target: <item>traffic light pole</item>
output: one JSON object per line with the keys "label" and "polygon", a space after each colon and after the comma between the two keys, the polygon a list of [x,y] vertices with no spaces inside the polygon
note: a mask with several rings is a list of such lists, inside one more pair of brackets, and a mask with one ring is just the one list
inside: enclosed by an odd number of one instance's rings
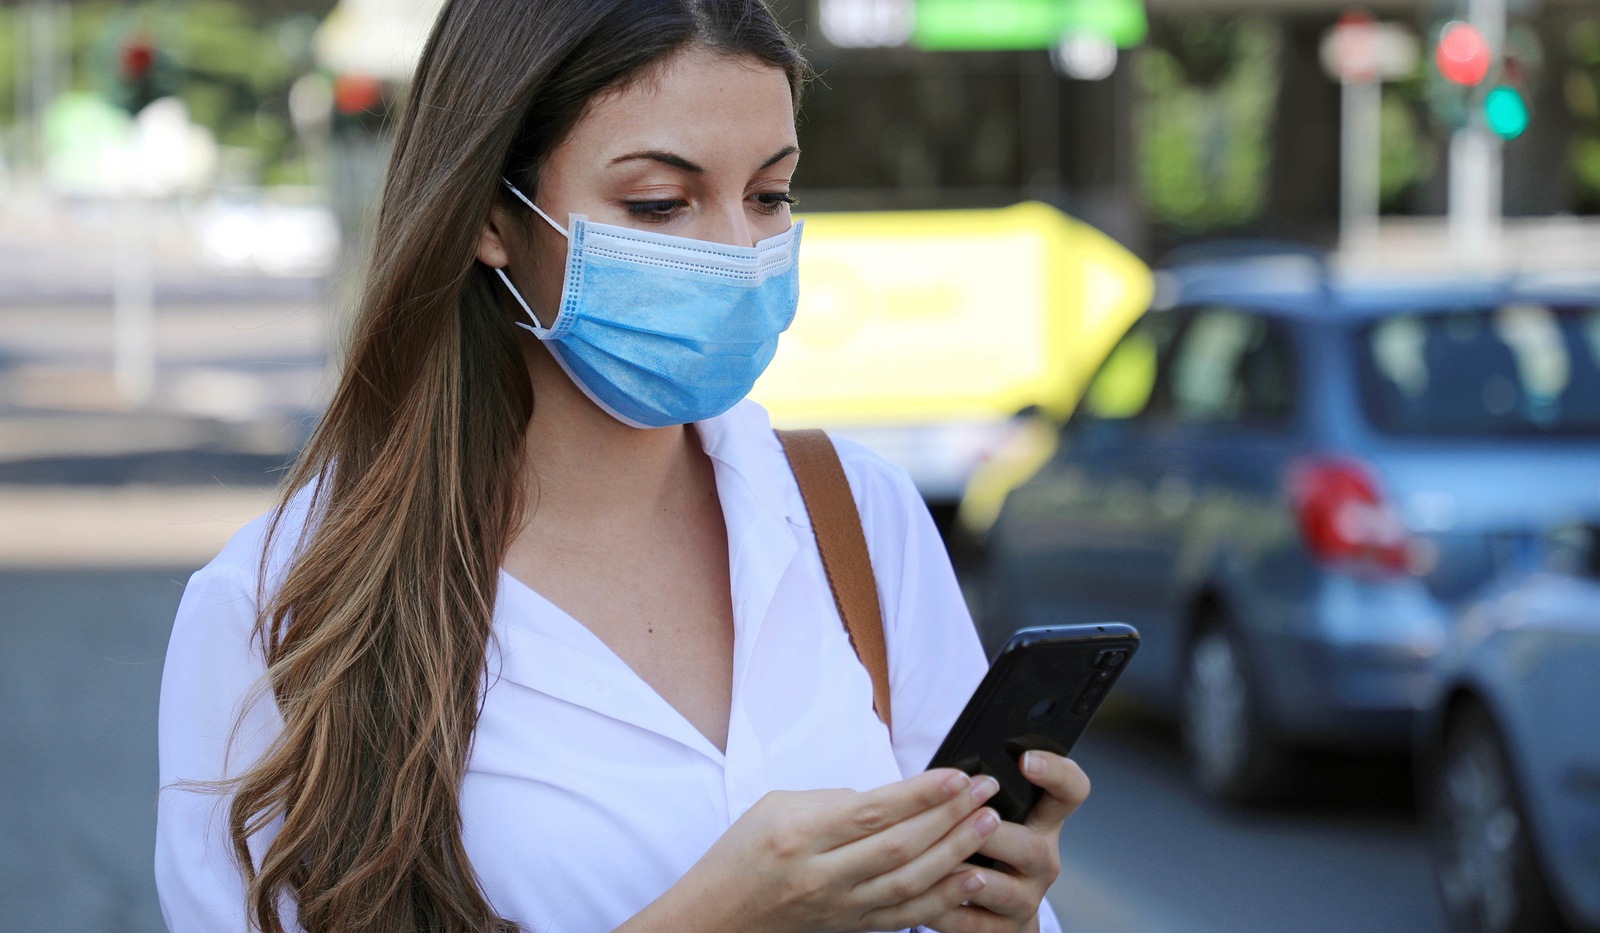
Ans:
{"label": "traffic light pole", "polygon": [[1461,265],[1472,268],[1487,268],[1496,256],[1501,225],[1502,143],[1483,123],[1482,117],[1474,113],[1469,123],[1454,133],[1450,143],[1449,216],[1450,239]]}
{"label": "traffic light pole", "polygon": [[[1449,230],[1452,247],[1461,265],[1476,269],[1489,268],[1497,254],[1500,236],[1503,186],[1502,141],[1488,126],[1481,108],[1470,108],[1467,122],[1452,135],[1450,147],[1449,204]],[[1506,0],[1469,0],[1469,22],[1483,37],[1492,55],[1503,56],[1505,47],[1506,19]]]}
{"label": "traffic light pole", "polygon": [[1382,89],[1378,77],[1341,81],[1341,249],[1367,249],[1375,241],[1379,227],[1381,153],[1380,136]]}

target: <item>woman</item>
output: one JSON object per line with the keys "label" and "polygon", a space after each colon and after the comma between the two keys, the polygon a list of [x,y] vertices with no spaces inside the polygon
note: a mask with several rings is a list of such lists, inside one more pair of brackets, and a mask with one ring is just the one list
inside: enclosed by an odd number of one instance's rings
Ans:
{"label": "woman", "polygon": [[[792,316],[798,228],[788,218],[802,60],[760,0],[455,0],[444,9],[419,66],[388,170],[371,268],[343,378],[276,511],[247,527],[189,583],[176,621],[163,680],[157,878],[172,930],[452,931],[887,930],[922,925],[953,932],[1056,928],[1042,895],[1056,873],[1059,826],[1087,793],[1087,779],[1067,760],[1039,752],[1027,764],[1047,794],[1026,825],[1000,824],[985,802],[995,783],[946,770],[919,773],[983,671],[983,659],[936,533],[906,476],[857,446],[839,445],[880,583],[893,701],[893,737],[873,715],[870,682],[839,623],[795,482],[761,409],[742,399]],[[975,851],[1004,864],[990,869],[964,864]]]}

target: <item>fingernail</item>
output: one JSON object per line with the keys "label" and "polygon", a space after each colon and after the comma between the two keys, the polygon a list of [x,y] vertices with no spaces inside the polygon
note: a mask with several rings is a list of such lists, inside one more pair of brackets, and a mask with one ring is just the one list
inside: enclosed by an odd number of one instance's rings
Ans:
{"label": "fingernail", "polygon": [[1024,757],[1023,768],[1025,772],[1030,775],[1037,776],[1043,773],[1045,769],[1045,764],[1042,757],[1035,752],[1030,751],[1026,753]]}
{"label": "fingernail", "polygon": [[987,880],[982,872],[975,872],[962,882],[961,888],[964,893],[969,894],[975,894],[987,886]]}
{"label": "fingernail", "polygon": [[986,837],[992,834],[1000,825],[1001,819],[994,810],[985,810],[979,816],[975,826],[978,833],[981,837]]}
{"label": "fingernail", "polygon": [[947,796],[953,796],[958,793],[970,783],[970,777],[964,773],[956,772],[949,777],[942,783],[941,787]]}
{"label": "fingernail", "polygon": [[971,792],[972,800],[977,803],[981,803],[989,799],[999,790],[1000,786],[997,780],[991,776],[986,775],[974,782]]}

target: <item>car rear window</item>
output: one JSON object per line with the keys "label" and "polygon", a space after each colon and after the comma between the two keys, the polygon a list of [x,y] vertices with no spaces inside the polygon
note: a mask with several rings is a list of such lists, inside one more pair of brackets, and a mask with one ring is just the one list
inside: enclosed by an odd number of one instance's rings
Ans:
{"label": "car rear window", "polygon": [[1406,313],[1389,316],[1357,332],[1365,411],[1375,428],[1397,434],[1478,436],[1567,434],[1600,435],[1600,308],[1517,304],[1491,309]]}

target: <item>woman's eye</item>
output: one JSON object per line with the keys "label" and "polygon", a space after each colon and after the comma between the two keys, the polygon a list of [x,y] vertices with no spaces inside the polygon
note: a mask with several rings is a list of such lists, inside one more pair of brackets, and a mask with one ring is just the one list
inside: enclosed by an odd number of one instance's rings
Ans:
{"label": "woman's eye", "polygon": [[755,197],[758,204],[758,209],[765,213],[777,213],[786,205],[792,207],[799,203],[789,192],[766,192],[757,194]]}
{"label": "woman's eye", "polygon": [[671,219],[679,210],[688,206],[686,201],[672,199],[664,200],[630,201],[625,203],[630,216],[652,222],[664,222]]}

